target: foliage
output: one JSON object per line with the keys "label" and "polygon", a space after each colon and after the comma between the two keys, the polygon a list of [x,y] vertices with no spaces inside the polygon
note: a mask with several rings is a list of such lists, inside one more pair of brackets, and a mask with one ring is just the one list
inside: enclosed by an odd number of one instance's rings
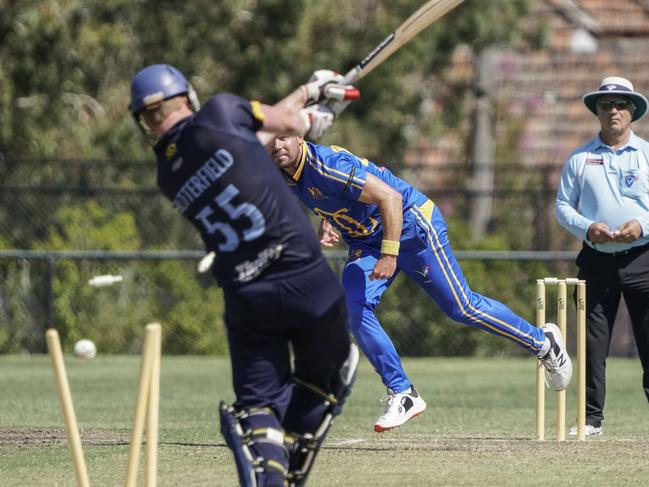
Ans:
{"label": "foliage", "polygon": [[[0,107],[5,122],[0,130],[0,154],[6,157],[28,156],[89,157],[142,157],[148,154],[126,111],[130,76],[146,64],[162,62],[173,64],[186,73],[204,99],[217,91],[232,91],[247,97],[275,101],[306,80],[313,70],[325,66],[344,71],[352,67],[422,4],[419,0],[365,0],[350,2],[343,0],[237,0],[207,1],[149,0],[104,2],[97,0],[34,0],[27,2],[7,2],[0,24],[0,80],[3,84]],[[528,0],[502,0],[496,3],[467,2],[420,34],[361,83],[364,100],[351,107],[327,139],[350,146],[372,158],[401,159],[405,141],[403,127],[419,117],[418,107],[422,97],[445,95],[444,87],[423,83],[424,79],[448,63],[450,50],[462,42],[479,49],[487,45],[515,42],[520,31],[518,21],[527,10]]]}
{"label": "foliage", "polygon": [[223,296],[213,284],[212,279],[199,281],[194,274],[195,270],[188,271],[186,266],[174,261],[158,264],[152,273],[142,274],[152,281],[154,292],[154,307],[152,316],[164,316],[165,332],[164,349],[173,354],[225,354],[227,347],[223,317]]}
{"label": "foliage", "polygon": [[47,229],[48,237],[47,241],[40,245],[44,250],[87,249],[120,250],[132,250],[137,248],[138,242],[137,233],[132,215],[125,213],[110,214],[93,200],[88,199],[79,207],[61,207],[52,215]]}
{"label": "foliage", "polygon": [[[179,0],[29,0],[1,2],[0,31],[0,178],[16,187],[39,186],[42,191],[29,196],[30,211],[7,203],[0,211],[0,227],[10,229],[0,243],[3,248],[135,250],[157,248],[195,248],[198,241],[194,231],[161,199],[147,198],[147,202],[129,200],[129,190],[152,186],[154,167],[147,178],[108,164],[100,177],[82,167],[72,170],[51,159],[152,159],[151,152],[133,123],[127,109],[130,78],[145,65],[164,62],[175,65],[186,74],[204,100],[218,91],[231,91],[245,97],[274,103],[308,78],[313,70],[327,66],[345,73],[422,4],[421,0],[195,0],[187,3]],[[461,43],[477,50],[489,45],[518,42],[520,17],[527,11],[528,0],[502,0],[498,2],[468,1],[418,36],[359,84],[363,99],[351,105],[322,142],[342,145],[364,156],[398,169],[410,133],[456,128],[472,98],[472,86],[447,86],[432,80],[448,63],[451,51]],[[138,344],[137,324],[164,316],[169,332],[166,345],[174,353],[221,353],[225,348],[221,317],[222,295],[185,263],[134,266],[116,262],[105,264],[109,271],[130,275],[123,285],[96,291],[84,284],[97,271],[96,264],[65,261],[57,264],[52,285],[56,298],[54,320],[67,344],[83,335],[94,339],[108,351],[127,351]],[[0,283],[0,318],[11,326],[0,328],[0,352],[40,343],[21,338],[16,330],[28,328],[27,322],[45,322],[45,316],[31,316],[33,301],[46,300],[48,289],[47,272],[35,279],[23,263],[0,268],[13,284]],[[416,355],[426,353],[445,340],[426,324],[427,302],[407,310],[413,330],[429,334],[409,352]],[[438,99],[445,108],[439,120],[431,120],[419,109],[424,99]],[[93,184],[121,192],[109,204],[93,193]],[[20,287],[25,275],[33,277],[35,293]],[[66,194],[48,192],[48,187],[57,184],[72,190]],[[399,307],[395,307],[387,321],[399,322]],[[395,288],[411,294],[408,284],[395,283]],[[478,268],[470,271],[482,279],[488,272]],[[3,194],[1,202],[13,200]]]}
{"label": "foliage", "polygon": [[[223,299],[211,280],[197,280],[194,262],[169,261],[158,264],[142,263],[135,266],[129,263],[105,262],[98,267],[96,262],[59,259],[54,269],[53,282],[55,327],[60,330],[63,342],[68,345],[81,338],[91,338],[105,352],[135,351],[139,346],[139,329],[142,324],[164,317],[165,333],[165,347],[172,353],[225,353],[226,347],[222,319]],[[47,240],[39,245],[45,250],[64,250],[69,248],[115,250],[135,249],[138,241],[134,222],[130,214],[111,214],[89,199],[81,208],[63,207],[52,215]],[[0,333],[0,351],[17,351],[21,345],[31,348],[40,340],[40,331],[33,328],[30,323],[43,323],[45,319],[35,319],[28,310],[39,309],[33,302],[36,297],[29,290],[45,288],[47,276],[45,272],[36,275],[37,283],[30,283],[29,267],[23,268],[7,265],[5,270],[14,274],[7,276],[5,287],[0,292],[7,296],[7,305],[0,307],[6,315],[2,321],[12,324]],[[86,284],[89,278],[98,274],[115,274],[124,276],[124,282],[109,288],[94,288]],[[16,272],[28,272],[28,281],[21,290],[18,284],[26,281],[15,276]]]}
{"label": "foliage", "polygon": [[27,261],[12,261],[2,260],[0,266],[0,353],[15,353],[27,350],[43,350],[43,340],[41,324],[46,322],[46,311],[40,303],[47,303],[47,294],[45,285],[46,267],[41,263],[34,263]]}

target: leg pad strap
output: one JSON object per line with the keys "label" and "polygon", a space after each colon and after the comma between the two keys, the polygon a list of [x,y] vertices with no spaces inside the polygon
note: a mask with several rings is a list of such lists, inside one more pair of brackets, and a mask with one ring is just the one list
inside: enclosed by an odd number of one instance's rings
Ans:
{"label": "leg pad strap", "polygon": [[335,387],[334,394],[328,394],[316,386],[294,378],[296,388],[303,389],[299,392],[295,390],[294,394],[304,396],[307,391],[312,394],[306,394],[320,399],[319,404],[325,404],[320,413],[322,418],[317,426],[310,432],[300,434],[286,431],[285,436],[285,444],[289,454],[288,482],[290,487],[300,487],[304,485],[315,460],[317,454],[333,422],[334,418],[342,412],[342,407],[351,390],[359,361],[359,351],[355,344],[351,344],[349,356],[340,369],[338,375],[338,381]]}
{"label": "leg pad strap", "polygon": [[253,408],[243,411],[239,411],[221,401],[220,411],[221,432],[234,456],[241,487],[285,487],[288,467],[288,453],[284,445],[284,433],[275,414],[268,408]]}

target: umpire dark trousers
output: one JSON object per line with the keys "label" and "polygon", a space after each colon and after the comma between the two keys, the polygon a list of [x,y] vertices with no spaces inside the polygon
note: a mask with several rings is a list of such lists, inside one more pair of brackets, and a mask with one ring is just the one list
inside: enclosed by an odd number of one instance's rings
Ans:
{"label": "umpire dark trousers", "polygon": [[621,297],[623,295],[628,309],[643,370],[643,387],[645,395],[649,401],[649,245],[633,248],[627,251],[610,254],[597,251],[585,244],[576,261],[579,271],[578,277],[585,280],[587,285],[586,294],[587,325],[586,394],[587,401],[586,410],[587,425],[600,426],[603,418],[606,389],[606,364],[613,328]]}

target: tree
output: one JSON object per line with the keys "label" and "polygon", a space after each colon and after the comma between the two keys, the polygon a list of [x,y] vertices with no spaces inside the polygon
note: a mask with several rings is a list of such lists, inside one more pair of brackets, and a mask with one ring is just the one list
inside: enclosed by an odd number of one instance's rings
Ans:
{"label": "tree", "polygon": [[[130,203],[122,196],[132,189],[151,189],[154,173],[144,179],[139,171],[122,170],[123,165],[103,165],[101,173],[68,164],[62,159],[152,159],[152,153],[132,122],[127,108],[130,78],[144,65],[169,62],[184,71],[203,99],[223,90],[272,103],[306,80],[312,71],[326,66],[343,72],[352,67],[422,4],[420,0],[147,0],[28,0],[22,1],[0,0],[0,181],[17,186],[56,186],[75,190],[63,195],[47,190],[29,195],[29,204],[39,211],[38,218],[20,213],[22,202],[5,198],[13,193],[4,190],[0,216],[1,247],[114,249],[179,248],[194,245],[184,226],[166,223],[173,217],[170,205]],[[458,126],[471,101],[472,86],[449,86],[435,81],[435,76],[448,64],[452,50],[462,42],[475,48],[513,41],[518,33],[517,23],[529,0],[502,0],[498,2],[468,1],[423,32],[360,83],[362,99],[349,107],[322,142],[338,144],[397,170],[408,142],[407,131],[430,133]],[[176,352],[205,352],[223,350],[223,331],[210,326],[219,321],[220,295],[178,263],[137,269],[138,279],[155,284],[156,291],[144,292],[141,285],[92,295],[84,284],[86,275],[93,272],[91,264],[67,262],[56,269],[54,289],[58,296],[55,314],[68,340],[83,334],[96,338],[109,350],[118,350],[135,337],[133,326],[150,316],[166,317],[176,334],[168,346]],[[10,285],[0,286],[0,294],[21,297],[11,308],[0,308],[0,316],[24,319],[29,313],[29,292]],[[441,118],[432,120],[420,111],[422,99],[438,99],[444,108]],[[0,351],[19,348],[14,331],[0,330]],[[121,193],[107,205],[101,202],[95,190],[104,184]],[[7,267],[5,275],[26,275],[21,265]],[[98,319],[102,336],[95,336],[87,323]],[[86,200],[79,209],[79,196]],[[121,327],[110,328],[118,320]]]}
{"label": "tree", "polygon": [[[267,0],[252,2],[245,0],[197,1],[155,0],[101,2],[97,0],[34,0],[27,2],[3,2],[3,15],[0,21],[0,79],[3,83],[0,105],[4,123],[0,130],[0,154],[5,158],[32,157],[137,158],[148,157],[148,150],[133,127],[126,110],[130,77],[143,65],[163,61],[177,66],[189,76],[203,98],[223,90],[272,102],[306,79],[313,70],[325,66],[344,71],[351,67],[422,4],[419,0],[327,0]],[[418,125],[418,108],[423,96],[447,97],[451,104],[462,98],[426,81],[448,62],[450,52],[461,42],[477,47],[512,41],[518,31],[516,22],[525,13],[528,0],[502,0],[498,2],[467,2],[420,34],[361,83],[363,97],[340,120],[328,138],[373,158],[400,160],[405,146],[404,125]]]}

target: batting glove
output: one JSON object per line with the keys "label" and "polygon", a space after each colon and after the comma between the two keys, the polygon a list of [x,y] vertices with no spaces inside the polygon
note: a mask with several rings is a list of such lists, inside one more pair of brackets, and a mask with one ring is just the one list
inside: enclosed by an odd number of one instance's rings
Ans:
{"label": "batting glove", "polygon": [[346,101],[333,101],[329,100],[326,102],[327,106],[331,109],[335,116],[338,117],[347,107],[347,106],[352,102],[348,100]]}
{"label": "batting glove", "polygon": [[317,104],[319,105],[312,105],[304,108],[299,112],[304,122],[305,128],[305,136],[315,139],[321,138],[333,123],[335,116],[332,110],[327,106]]}
{"label": "batting glove", "polygon": [[342,75],[331,70],[322,69],[314,72],[307,84],[303,85],[306,95],[305,107],[314,104],[326,99],[326,100],[341,101],[346,100],[351,101],[360,97],[360,93],[358,89],[351,85],[344,85],[340,84],[344,77]]}

